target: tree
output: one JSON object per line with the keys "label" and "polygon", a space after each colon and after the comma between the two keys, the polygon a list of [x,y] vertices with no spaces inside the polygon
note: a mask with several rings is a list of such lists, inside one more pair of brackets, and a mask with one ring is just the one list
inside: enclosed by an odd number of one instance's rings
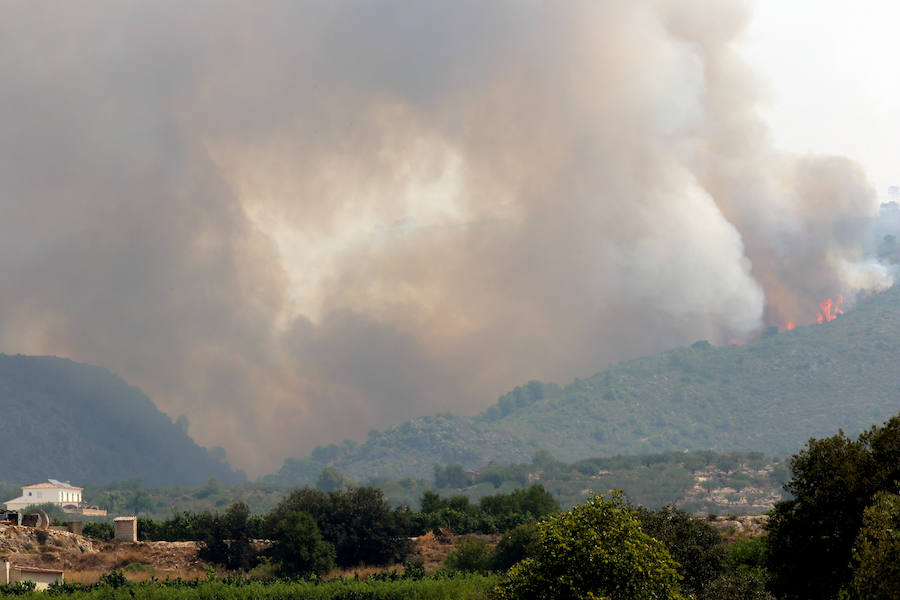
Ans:
{"label": "tree", "polygon": [[505,571],[521,560],[535,555],[539,537],[539,531],[536,524],[530,523],[520,525],[504,534],[499,541],[494,550],[492,565],[493,569],[499,571]]}
{"label": "tree", "polygon": [[329,466],[324,468],[320,474],[315,487],[320,491],[327,492],[344,489],[350,486],[353,483],[342,474],[342,473],[332,466]]}
{"label": "tree", "polygon": [[233,570],[238,569],[246,570],[256,565],[257,555],[251,542],[250,509],[244,502],[236,502],[223,514],[200,513],[194,517],[198,541],[202,542],[201,556],[205,559]]}
{"label": "tree", "polygon": [[273,557],[285,575],[322,575],[334,568],[335,548],[323,540],[315,521],[307,512],[292,512],[285,515],[275,524],[273,536],[276,540],[273,549]]}
{"label": "tree", "polygon": [[863,524],[855,542],[852,555],[854,570],[850,588],[855,597],[861,599],[900,598],[900,495],[883,492],[877,493],[872,504],[864,510]]}
{"label": "tree", "polygon": [[558,503],[551,493],[546,490],[543,485],[537,484],[525,490],[521,489],[515,490],[507,494],[496,494],[483,497],[479,504],[481,511],[496,517],[517,513],[521,515],[528,515],[534,520],[558,512],[560,508]]}
{"label": "tree", "polygon": [[272,510],[267,518],[267,529],[271,532],[286,515],[297,512],[306,512],[314,519],[324,540],[335,546],[336,562],[339,566],[356,566],[362,564],[380,565],[403,561],[413,549],[408,537],[411,526],[411,516],[407,508],[392,509],[380,489],[368,487],[358,487],[327,493],[306,488],[293,491]]}
{"label": "tree", "polygon": [[678,590],[679,577],[676,564],[662,543],[643,532],[634,510],[628,507],[621,492],[615,492],[611,496],[595,495],[582,505],[577,505],[569,511],[538,525],[540,536],[534,556],[525,559],[511,568],[507,576],[496,588],[497,597],[503,600],[520,600],[546,598],[565,600],[603,598],[609,600],[673,600],[683,598]]}
{"label": "tree", "polygon": [[461,541],[455,547],[447,556],[444,561],[445,568],[451,572],[466,572],[487,574],[492,568],[492,553],[485,540],[477,538],[469,538]]}
{"label": "tree", "polygon": [[683,583],[686,592],[697,593],[707,584],[722,574],[724,553],[721,536],[715,528],[705,521],[691,515],[672,506],[665,506],[657,510],[642,508],[637,509],[637,515],[644,532],[664,543],[671,555],[679,564],[679,571],[684,578]]}
{"label": "tree", "polygon": [[785,485],[785,489],[793,495],[793,499],[777,504],[768,523],[768,564],[773,576],[772,587],[778,597],[788,600],[818,600],[832,598],[849,585],[853,574],[851,566],[852,548],[862,525],[864,511],[878,491],[894,491],[895,482],[900,480],[900,417],[894,417],[879,427],[873,427],[854,440],[842,433],[827,438],[810,440],[806,448],[791,458],[792,477]]}
{"label": "tree", "polygon": [[330,493],[328,510],[320,526],[324,539],[335,545],[337,564],[341,566],[355,566],[363,564],[382,565],[403,561],[412,551],[412,545],[409,539],[410,523],[410,512],[404,508],[392,509],[379,488],[359,487],[343,491]]}
{"label": "tree", "polygon": [[463,466],[457,463],[451,463],[442,468],[439,464],[434,466],[434,479],[436,488],[463,488],[471,485],[473,481],[472,476],[464,470]]}

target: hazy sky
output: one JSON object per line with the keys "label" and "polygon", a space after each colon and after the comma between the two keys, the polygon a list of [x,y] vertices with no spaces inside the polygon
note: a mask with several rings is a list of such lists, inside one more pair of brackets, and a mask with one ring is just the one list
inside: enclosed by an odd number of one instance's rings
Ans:
{"label": "hazy sky", "polygon": [[862,163],[881,197],[889,185],[900,185],[900,79],[896,60],[900,53],[900,3],[880,0],[756,0],[746,36],[745,53],[752,66],[759,72],[769,90],[768,103],[761,108],[778,146],[797,152],[814,152],[846,155]]}
{"label": "hazy sky", "polygon": [[186,414],[198,443],[227,448],[231,462],[255,475],[276,469],[285,457],[436,410],[476,414],[513,386],[535,379],[565,381],[589,376],[609,363],[697,341],[752,340],[764,327],[814,323],[819,301],[891,285],[894,274],[871,259],[871,224],[897,163],[897,80],[889,64],[897,54],[889,29],[898,19],[879,3],[763,2],[722,1],[664,0],[535,2],[519,0],[215,1],[195,0],[0,2],[0,294],[0,352],[57,355],[107,367],[144,391],[173,419]]}

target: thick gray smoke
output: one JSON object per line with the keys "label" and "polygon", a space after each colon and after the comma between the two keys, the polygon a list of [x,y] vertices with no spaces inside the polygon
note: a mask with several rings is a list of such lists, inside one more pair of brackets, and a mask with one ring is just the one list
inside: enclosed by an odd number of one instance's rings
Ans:
{"label": "thick gray smoke", "polygon": [[756,114],[759,85],[733,49],[749,14],[745,3],[677,0],[537,2],[398,2],[91,2],[6,3],[0,33],[0,351],[62,355],[108,367],[145,390],[170,416],[188,415],[197,441],[228,448],[230,461],[257,474],[322,444],[433,411],[475,412],[515,384],[534,378],[559,380],[590,375],[608,362],[706,338],[717,343],[754,336],[763,326],[813,322],[822,298],[890,285],[888,273],[864,262],[865,231],[877,205],[860,167],[840,158],[776,154]]}

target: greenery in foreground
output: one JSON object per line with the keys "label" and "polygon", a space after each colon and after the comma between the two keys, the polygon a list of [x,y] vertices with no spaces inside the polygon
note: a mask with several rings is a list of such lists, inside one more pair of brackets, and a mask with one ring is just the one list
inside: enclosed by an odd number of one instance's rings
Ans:
{"label": "greenery in foreground", "polygon": [[[561,598],[744,600],[862,600],[897,597],[900,584],[900,426],[900,415],[853,438],[842,433],[811,441],[791,459],[792,476],[785,487],[794,497],[776,505],[765,536],[726,542],[707,521],[670,506],[655,510],[631,505],[622,494],[596,494],[565,512],[558,511],[551,496],[537,486],[513,495],[498,494],[477,504],[482,517],[494,509],[505,515],[528,513],[528,521],[515,526],[515,519],[502,520],[508,528],[493,549],[483,538],[471,537],[459,542],[441,569],[425,578],[420,563],[408,562],[405,574],[392,570],[376,577],[380,591],[333,592],[328,583],[314,588],[321,596],[298,591],[291,597],[379,598],[433,597],[411,591],[411,581],[432,581],[434,597],[453,598],[483,597],[506,600]],[[337,507],[364,507],[366,503],[353,500],[356,490],[325,492],[298,489],[258,524],[287,532],[294,545],[280,558],[283,573],[314,575],[325,571],[315,563],[330,557],[328,543],[347,564],[368,562],[347,545],[342,551],[326,525]],[[412,529],[434,525],[430,520],[451,510],[465,514],[477,505],[430,493],[421,499],[424,511],[413,515],[404,509],[391,509],[375,489],[357,499],[372,498]],[[360,534],[372,528],[353,524],[342,531],[360,547],[372,547]],[[220,521],[248,523],[250,512],[232,507]],[[394,550],[381,555],[382,564],[396,564],[412,555]],[[230,539],[225,551],[232,551],[238,538],[233,530],[223,529],[213,539]],[[451,582],[478,581],[480,588],[448,591]],[[302,566],[285,568],[286,557],[300,554],[308,559]],[[359,523],[351,511],[340,518],[341,523]],[[232,582],[234,588],[249,584]]]}
{"label": "greenery in foreground", "polygon": [[[74,600],[160,600],[243,600],[250,598],[257,600],[454,600],[481,600],[489,598],[498,576],[464,575],[405,578],[400,576],[380,578],[370,577],[364,580],[345,578],[324,582],[293,580],[251,580],[235,578],[193,581],[175,580],[140,583],[129,583],[121,573],[114,572],[105,576],[94,586],[67,584],[51,586],[49,596],[65,596]],[[46,593],[29,590],[26,586],[8,586],[6,590],[0,589],[0,594],[15,595],[22,600],[36,600],[48,597]]]}

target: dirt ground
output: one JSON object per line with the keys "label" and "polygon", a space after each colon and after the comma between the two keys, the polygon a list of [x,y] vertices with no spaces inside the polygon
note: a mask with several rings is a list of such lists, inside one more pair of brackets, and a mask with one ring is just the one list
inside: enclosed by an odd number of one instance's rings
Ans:
{"label": "dirt ground", "polygon": [[27,527],[10,526],[0,528],[0,555],[16,565],[64,570],[66,580],[93,584],[103,573],[122,568],[129,578],[136,581],[149,579],[154,577],[162,579],[169,577],[195,578],[205,576],[208,565],[198,558],[198,545],[194,542],[107,542],[97,541],[67,532],[55,530],[41,530]]}
{"label": "dirt ground", "polygon": [[[210,565],[199,558],[199,545],[195,542],[101,542],[60,530],[40,530],[35,528],[14,526],[0,526],[0,556],[17,565],[64,570],[65,580],[90,584],[96,582],[103,573],[121,569],[131,581],[173,578],[204,578]],[[498,535],[436,536],[432,532],[415,539],[416,553],[424,557],[426,570],[438,568],[457,542],[466,537],[479,537],[493,547],[499,539]],[[363,576],[383,569],[368,567],[340,570],[335,575]]]}

